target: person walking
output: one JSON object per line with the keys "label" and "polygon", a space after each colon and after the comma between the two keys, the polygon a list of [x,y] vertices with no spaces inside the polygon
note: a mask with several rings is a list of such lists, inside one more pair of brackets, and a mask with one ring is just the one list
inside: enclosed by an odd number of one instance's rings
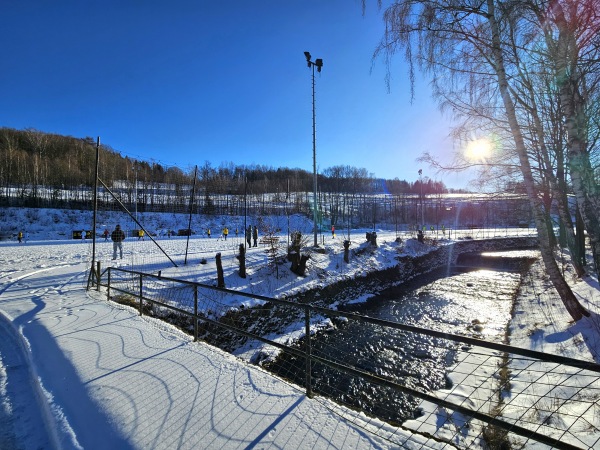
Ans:
{"label": "person walking", "polygon": [[227,240],[227,237],[229,233],[229,231],[227,227],[224,227],[223,231],[222,232],[224,239],[225,240]]}
{"label": "person walking", "polygon": [[17,236],[19,244],[20,243],[24,242],[23,241],[23,232],[21,231],[19,231]]}
{"label": "person walking", "polygon": [[125,238],[125,234],[119,225],[117,225],[111,234],[111,239],[113,242],[113,260],[117,260],[117,249],[120,253],[120,258],[123,259],[123,248],[122,243]]}
{"label": "person walking", "polygon": [[207,229],[206,234],[207,232],[207,237],[210,238],[211,236],[211,230],[209,229]]}
{"label": "person walking", "polygon": [[258,230],[257,226],[254,226],[253,233],[253,237],[254,245],[252,246],[257,247],[258,234]]}
{"label": "person walking", "polygon": [[86,240],[86,232],[84,229],[81,234],[83,242],[84,241]]}
{"label": "person walking", "polygon": [[108,230],[109,229],[105,229],[103,233],[104,239],[105,241],[109,241],[108,240],[110,234]]}
{"label": "person walking", "polygon": [[249,248],[250,247],[251,247],[252,228],[252,227],[250,224],[246,230],[246,240]]}
{"label": "person walking", "polygon": [[144,240],[144,236],[145,234],[144,230],[139,230],[138,233],[138,240]]}
{"label": "person walking", "polygon": [[335,238],[335,227],[336,226],[332,225],[331,230],[332,235],[332,239]]}

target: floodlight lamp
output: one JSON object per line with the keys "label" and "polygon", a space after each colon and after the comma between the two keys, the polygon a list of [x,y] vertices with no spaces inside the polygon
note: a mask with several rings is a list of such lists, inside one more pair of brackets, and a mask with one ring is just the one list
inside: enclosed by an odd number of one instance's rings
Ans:
{"label": "floodlight lamp", "polygon": [[309,61],[310,63],[311,55],[309,52],[305,51],[304,54],[308,63]]}
{"label": "floodlight lamp", "polygon": [[321,59],[316,59],[315,64],[317,67],[317,71],[320,72],[323,65],[323,60]]}

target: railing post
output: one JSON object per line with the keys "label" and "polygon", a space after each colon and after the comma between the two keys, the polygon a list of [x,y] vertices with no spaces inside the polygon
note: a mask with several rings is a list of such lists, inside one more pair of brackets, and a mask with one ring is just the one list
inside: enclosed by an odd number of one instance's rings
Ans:
{"label": "railing post", "polygon": [[306,369],[306,392],[307,397],[311,398],[313,397],[311,377],[311,350],[310,327],[310,309],[307,304],[305,307],[305,347]]}
{"label": "railing post", "polygon": [[110,299],[111,278],[111,269],[110,265],[108,269],[107,288],[107,301],[111,300]]}
{"label": "railing post", "polygon": [[100,287],[101,267],[101,262],[99,261],[97,261],[96,277],[97,285],[97,291],[100,291]]}
{"label": "railing post", "polygon": [[139,281],[139,311],[141,317],[143,314],[143,276],[140,272]]}
{"label": "railing post", "polygon": [[198,286],[194,284],[194,342],[196,342],[198,338]]}

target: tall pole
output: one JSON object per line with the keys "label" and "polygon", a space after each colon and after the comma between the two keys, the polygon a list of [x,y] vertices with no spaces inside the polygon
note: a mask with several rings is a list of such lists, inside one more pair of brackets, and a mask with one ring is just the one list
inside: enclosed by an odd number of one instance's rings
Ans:
{"label": "tall pole", "polygon": [[185,253],[184,264],[185,265],[187,264],[188,250],[189,246],[189,242],[191,234],[191,225],[193,210],[194,205],[195,191],[197,176],[197,170],[198,168],[196,164],[195,168],[193,184],[192,189],[189,209],[188,228]]}
{"label": "tall pole", "polygon": [[247,253],[246,243],[248,238],[247,219],[247,177],[245,177],[244,182],[244,248],[246,249],[245,254]]}
{"label": "tall pole", "polygon": [[87,289],[89,290],[90,285],[90,281],[96,282],[99,287],[100,279],[99,281],[100,274],[98,268],[98,273],[96,273],[95,263],[96,249],[96,231],[97,211],[98,201],[97,194],[98,190],[99,168],[99,152],[100,138],[98,135],[96,146],[95,169],[94,189],[93,198],[93,203],[92,246],[92,260],[91,267],[88,279]]}
{"label": "tall pole", "polygon": [[94,192],[93,197],[93,219],[92,230],[93,228],[92,237],[93,246],[92,251],[92,266],[94,266],[95,259],[96,253],[96,228],[97,216],[98,198],[97,194],[98,190],[99,166],[99,154],[100,138],[98,135],[96,144],[95,167]]}
{"label": "tall pole", "polygon": [[135,179],[134,197],[135,203],[135,215],[136,221],[138,217],[137,204],[138,198],[137,181],[138,171],[137,160],[135,164],[134,163]]}
{"label": "tall pole", "polygon": [[317,183],[316,160],[316,121],[315,98],[315,66],[316,65],[312,64],[312,128],[313,158],[313,210],[314,232],[314,246],[317,247],[318,245],[317,234]]}
{"label": "tall pole", "polygon": [[419,172],[420,188],[420,193],[421,213],[421,227],[425,226],[424,217],[424,210],[423,193],[422,174],[422,169],[419,169],[418,174]]}
{"label": "tall pole", "polygon": [[320,72],[323,65],[322,59],[316,59],[315,62],[311,61],[311,56],[309,52],[304,52],[307,61],[308,67],[312,69],[312,129],[313,133],[312,137],[313,145],[313,206],[314,238],[314,247],[318,247],[317,232],[317,182],[316,159],[316,121],[315,98],[315,67],[317,67],[317,71]]}

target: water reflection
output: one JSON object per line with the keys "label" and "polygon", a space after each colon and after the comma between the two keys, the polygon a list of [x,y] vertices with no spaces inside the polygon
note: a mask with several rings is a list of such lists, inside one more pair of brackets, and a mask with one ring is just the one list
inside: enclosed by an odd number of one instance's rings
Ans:
{"label": "water reflection", "polygon": [[[391,289],[363,304],[347,305],[346,310],[381,319],[454,334],[468,335],[491,341],[503,342],[507,325],[510,319],[513,301],[522,275],[514,271],[454,267],[449,269],[441,269],[419,277],[397,288]],[[464,345],[447,340],[356,321],[339,322],[337,332],[321,335],[312,340],[312,351],[315,355],[383,377],[410,388],[430,392],[450,386],[447,376],[448,368],[454,363],[457,349],[465,350]],[[315,392],[331,397],[348,405],[359,408],[392,423],[400,423],[417,415],[418,400],[395,390],[369,383],[362,379],[344,374],[323,364],[314,364],[312,373]],[[290,368],[299,363],[294,357],[285,354],[271,368],[280,374],[303,385],[303,374],[290,374]],[[522,255],[517,254],[513,261],[523,261]]]}

